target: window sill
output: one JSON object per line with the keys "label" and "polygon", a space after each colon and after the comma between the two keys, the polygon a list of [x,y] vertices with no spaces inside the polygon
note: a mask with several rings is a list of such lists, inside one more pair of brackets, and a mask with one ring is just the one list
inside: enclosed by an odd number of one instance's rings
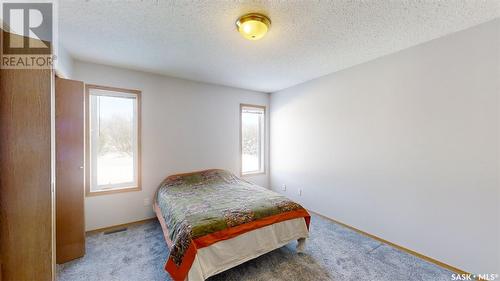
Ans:
{"label": "window sill", "polygon": [[241,173],[241,175],[242,177],[251,176],[265,175],[266,174],[265,170],[264,172],[257,172]]}
{"label": "window sill", "polygon": [[112,194],[129,192],[140,191],[141,191],[141,187],[126,187],[124,188],[119,188],[107,190],[99,191],[87,191],[86,193],[86,197],[96,196]]}

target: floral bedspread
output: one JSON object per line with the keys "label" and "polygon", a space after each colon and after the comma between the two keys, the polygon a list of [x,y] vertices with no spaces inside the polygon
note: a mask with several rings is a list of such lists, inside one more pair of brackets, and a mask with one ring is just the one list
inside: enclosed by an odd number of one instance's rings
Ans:
{"label": "floral bedspread", "polygon": [[309,223],[309,215],[300,205],[275,192],[243,180],[224,170],[208,170],[194,173],[170,176],[160,185],[156,195],[156,203],[161,211],[169,232],[169,238],[173,242],[166,268],[174,279],[183,280],[186,270],[181,275],[174,272],[184,267],[190,268],[191,264],[184,259],[188,252],[195,252],[196,247],[192,241],[201,241],[203,237],[211,235],[211,242],[216,236],[220,240],[228,239],[220,235],[212,236],[226,230],[254,222],[271,217],[277,217],[281,214],[296,214],[295,217],[304,217]]}

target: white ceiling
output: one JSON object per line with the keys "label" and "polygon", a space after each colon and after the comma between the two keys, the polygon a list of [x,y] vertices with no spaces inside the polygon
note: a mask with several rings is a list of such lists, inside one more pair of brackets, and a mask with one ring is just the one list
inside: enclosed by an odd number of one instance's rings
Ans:
{"label": "white ceiling", "polygon": [[[82,60],[140,70],[193,80],[225,85],[265,92],[272,92],[400,50],[457,31],[500,17],[500,1],[496,0],[430,0],[412,1],[406,0],[378,1],[374,0],[342,1],[247,1],[189,0],[99,1],[65,1],[59,1],[60,24],[59,37],[62,44],[73,57]],[[239,16],[248,12],[263,12],[271,18],[272,24],[269,34],[260,41],[247,41],[236,32],[234,23]]]}

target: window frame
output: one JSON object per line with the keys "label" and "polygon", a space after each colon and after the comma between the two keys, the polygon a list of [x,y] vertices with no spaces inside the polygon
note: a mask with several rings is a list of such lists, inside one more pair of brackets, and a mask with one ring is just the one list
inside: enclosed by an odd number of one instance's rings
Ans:
{"label": "window frame", "polygon": [[[266,106],[262,105],[248,104],[241,103],[239,113],[240,124],[239,133],[239,141],[240,175],[243,176],[247,176],[262,175],[266,174],[266,169],[267,141],[266,137],[267,135],[267,111]],[[244,108],[254,108],[263,110],[263,127],[261,130],[262,135],[260,140],[262,147],[261,146],[260,164],[261,166],[259,171],[251,172],[243,172],[243,120],[242,116]]]}
{"label": "window frame", "polygon": [[[141,172],[142,170],[141,135],[142,137],[141,129],[142,125],[141,102],[141,91],[137,90],[105,86],[90,84],[86,84],[85,87],[85,156],[85,194],[87,197],[127,192],[142,191],[142,186],[141,182],[142,176]],[[119,93],[115,96],[119,96],[122,93],[128,95],[136,95],[137,119],[137,184],[129,187],[121,187],[98,191],[91,191],[91,172],[92,168],[91,163],[91,154],[90,145],[91,141],[90,130],[90,102],[91,90],[98,90],[109,91]]]}

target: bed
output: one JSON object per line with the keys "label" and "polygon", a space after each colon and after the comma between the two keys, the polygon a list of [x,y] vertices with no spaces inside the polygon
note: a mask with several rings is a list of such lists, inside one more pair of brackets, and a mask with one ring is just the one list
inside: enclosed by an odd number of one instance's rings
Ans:
{"label": "bed", "polygon": [[175,281],[202,281],[209,277],[297,240],[297,251],[302,251],[309,229],[310,215],[302,206],[277,193],[246,181],[224,170],[213,169],[203,171],[169,176],[160,185],[155,195],[153,207],[162,227],[170,253],[165,264],[165,269]]}

